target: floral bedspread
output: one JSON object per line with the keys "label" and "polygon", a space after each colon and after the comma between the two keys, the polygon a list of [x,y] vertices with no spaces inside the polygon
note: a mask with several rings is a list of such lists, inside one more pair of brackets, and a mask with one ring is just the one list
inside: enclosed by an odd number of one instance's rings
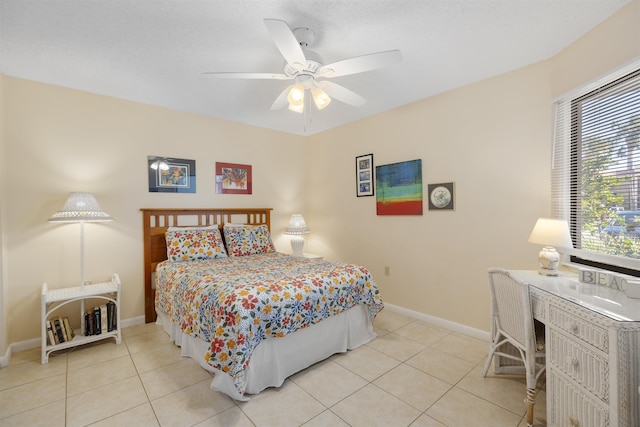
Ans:
{"label": "floral bedspread", "polygon": [[372,320],[383,307],[381,296],[368,270],[360,266],[294,257],[280,253],[269,253],[241,257],[187,262],[164,262],[158,265],[156,273],[156,308],[169,316],[173,322],[179,324],[184,333],[211,343],[204,359],[213,367],[231,375],[240,394],[244,393],[245,385],[243,373],[249,362],[252,351],[263,339],[284,336],[299,329],[307,327],[359,304],[367,304]]}

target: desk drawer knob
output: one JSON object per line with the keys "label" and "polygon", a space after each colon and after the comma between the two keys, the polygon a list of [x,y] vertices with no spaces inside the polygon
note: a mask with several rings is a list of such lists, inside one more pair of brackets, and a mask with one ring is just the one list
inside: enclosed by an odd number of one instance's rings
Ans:
{"label": "desk drawer knob", "polygon": [[574,427],[579,427],[580,425],[580,424],[579,420],[575,418],[570,416],[569,419],[569,424]]}
{"label": "desk drawer knob", "polygon": [[571,367],[576,371],[579,365],[579,361],[577,358],[569,356],[567,356],[566,361],[567,365]]}
{"label": "desk drawer knob", "polygon": [[567,329],[571,332],[575,334],[576,334],[580,331],[579,330],[578,324],[574,323],[575,322],[571,322],[567,324]]}

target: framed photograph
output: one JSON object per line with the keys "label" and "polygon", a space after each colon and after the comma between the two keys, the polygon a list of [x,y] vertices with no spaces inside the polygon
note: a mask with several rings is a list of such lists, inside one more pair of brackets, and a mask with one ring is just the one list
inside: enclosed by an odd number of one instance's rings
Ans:
{"label": "framed photograph", "polygon": [[156,156],[148,156],[149,192],[188,193],[196,193],[196,171],[195,160],[169,158]]}
{"label": "framed photograph", "polygon": [[368,196],[374,196],[374,184],[373,153],[356,157],[356,173],[357,193],[357,197]]}
{"label": "framed photograph", "polygon": [[420,159],[398,163],[376,166],[376,207],[377,215],[423,215],[422,163]]}
{"label": "framed photograph", "polygon": [[428,202],[429,210],[454,210],[454,185],[453,181],[448,183],[444,183],[428,184],[428,190],[429,198]]}
{"label": "framed photograph", "polygon": [[252,166],[248,165],[228,163],[216,162],[216,193],[221,194],[252,194]]}

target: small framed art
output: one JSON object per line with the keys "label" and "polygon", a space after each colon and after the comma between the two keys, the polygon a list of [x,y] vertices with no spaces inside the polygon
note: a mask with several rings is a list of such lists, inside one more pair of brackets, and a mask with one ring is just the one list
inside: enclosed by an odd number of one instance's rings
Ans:
{"label": "small framed art", "polygon": [[196,171],[195,160],[168,158],[153,156],[148,156],[149,192],[189,193],[196,193]]}
{"label": "small framed art", "polygon": [[428,190],[429,198],[428,202],[429,206],[429,210],[454,210],[454,185],[453,181],[448,183],[428,184]]}
{"label": "small framed art", "polygon": [[216,193],[221,194],[252,194],[252,166],[250,165],[228,163],[216,162]]}
{"label": "small framed art", "polygon": [[373,153],[356,157],[356,170],[357,192],[357,197],[368,196],[374,196],[374,184]]}

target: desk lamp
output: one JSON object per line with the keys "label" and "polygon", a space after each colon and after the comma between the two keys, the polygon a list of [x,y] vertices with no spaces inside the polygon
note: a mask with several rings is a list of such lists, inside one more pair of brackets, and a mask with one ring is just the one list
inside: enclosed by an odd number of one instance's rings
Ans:
{"label": "desk lamp", "polygon": [[538,257],[540,266],[538,270],[541,275],[550,276],[557,276],[560,257],[555,247],[566,248],[572,248],[572,243],[568,225],[566,220],[543,218],[539,218],[536,223],[532,231],[528,240],[531,243],[545,245],[540,252]]}

